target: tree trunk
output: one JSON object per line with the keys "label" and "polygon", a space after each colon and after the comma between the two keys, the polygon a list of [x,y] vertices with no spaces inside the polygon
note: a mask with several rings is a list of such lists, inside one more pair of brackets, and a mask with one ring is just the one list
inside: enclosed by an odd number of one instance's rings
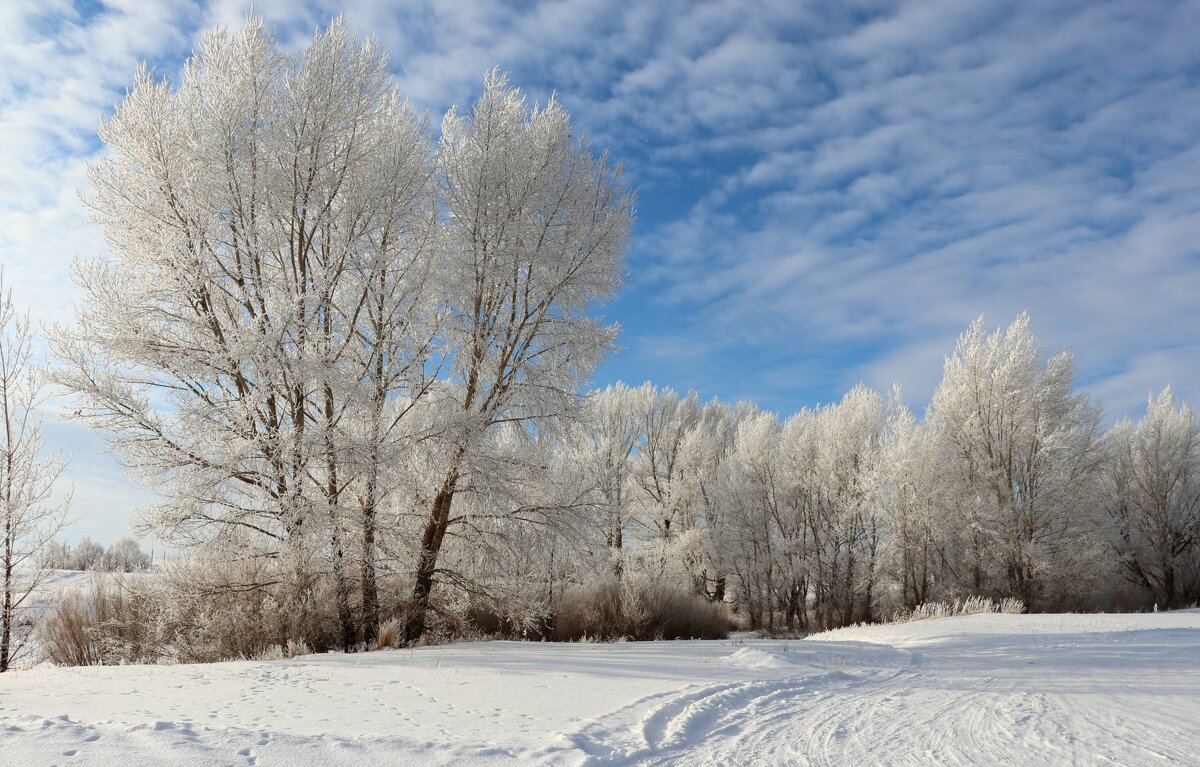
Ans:
{"label": "tree trunk", "polygon": [[1168,610],[1175,608],[1175,573],[1174,568],[1169,561],[1164,561],[1163,570],[1162,589],[1164,608]]}
{"label": "tree trunk", "polygon": [[346,571],[343,545],[338,521],[331,506],[331,521],[332,529],[333,567],[334,571],[338,617],[341,630],[341,642],[343,651],[350,652],[354,646],[356,633],[350,603],[350,586]]}
{"label": "tree trunk", "polygon": [[336,449],[333,442],[334,414],[334,395],[331,387],[326,384],[324,394],[326,477],[325,497],[329,519],[338,617],[341,630],[341,642],[343,651],[350,652],[354,645],[356,633],[350,603],[350,586],[346,571],[345,555],[342,537],[342,521],[339,514],[340,490],[338,483],[338,467]]}
{"label": "tree trunk", "polygon": [[619,511],[613,511],[610,507],[609,519],[606,529],[606,542],[610,551],[614,577],[620,580],[623,574],[622,550],[623,546],[623,536],[621,520]]}
{"label": "tree trunk", "polygon": [[14,458],[12,424],[13,420],[9,407],[9,390],[6,376],[3,396],[4,404],[5,450],[4,481],[4,506],[5,528],[3,568],[4,574],[3,613],[0,618],[0,672],[7,672],[11,659],[11,638],[13,619],[13,567],[15,538],[13,500],[13,484]]}
{"label": "tree trunk", "polygon": [[[387,399],[388,387],[385,381],[384,355],[377,348],[372,367],[373,387],[370,459],[365,497],[361,505],[361,545],[360,577],[362,596],[362,623],[364,639],[369,642],[376,639],[380,618],[375,552],[378,510],[381,503],[380,467],[381,463],[381,424]],[[377,308],[379,318],[387,316],[387,306],[383,298],[386,294],[384,273],[380,272],[378,277],[380,302]],[[384,337],[383,324],[376,320],[374,334],[377,339]]]}
{"label": "tree trunk", "polygon": [[0,622],[0,673],[9,670],[11,647],[11,635],[13,619],[13,606],[12,561],[13,557],[11,527],[11,520],[6,518],[5,554],[4,563],[4,580],[3,611]]}
{"label": "tree trunk", "polygon": [[362,547],[360,569],[360,575],[362,595],[362,614],[363,636],[366,641],[374,640],[379,622],[379,610],[378,591],[375,560],[376,512],[374,495],[372,491],[368,496],[368,502],[362,506]]}
{"label": "tree trunk", "polygon": [[457,469],[452,469],[447,475],[431,506],[430,513],[423,532],[422,543],[405,629],[405,643],[413,644],[420,640],[425,631],[427,614],[437,560],[447,527],[450,509],[458,478]]}

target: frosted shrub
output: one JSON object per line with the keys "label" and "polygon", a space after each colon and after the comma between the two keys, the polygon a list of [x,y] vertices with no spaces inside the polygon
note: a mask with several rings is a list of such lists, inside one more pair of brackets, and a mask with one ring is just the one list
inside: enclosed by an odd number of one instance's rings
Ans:
{"label": "frosted shrub", "polygon": [[[250,557],[236,558],[216,550],[198,558],[175,564],[152,578],[128,578],[95,572],[88,587],[65,593],[47,615],[39,631],[47,657],[56,664],[73,666],[135,663],[208,662],[239,659],[272,660],[289,658],[342,646],[332,579],[317,570],[298,578],[269,559]],[[392,615],[378,627],[376,646],[396,646],[402,638],[403,621]],[[461,625],[452,621],[452,611],[444,611],[451,617],[431,624],[443,635],[461,635]],[[384,580],[387,603],[396,603],[390,581]]]}
{"label": "frosted shrub", "polygon": [[614,578],[585,583],[568,588],[560,599],[555,616],[553,637],[559,640],[579,640],[589,637],[611,640],[629,634],[630,622],[623,608],[620,582]]}
{"label": "frosted shrub", "polygon": [[203,662],[258,657],[272,648],[296,643],[320,652],[340,645],[338,619],[331,584],[316,571],[286,570],[268,559],[255,557],[236,558],[216,552],[176,566],[166,574],[166,590],[170,597],[163,619],[171,638],[174,658],[181,662]]}
{"label": "frosted shrub", "polygon": [[86,600],[79,594],[73,593],[63,597],[49,612],[42,628],[41,634],[44,650],[51,662],[61,666],[101,665],[102,658],[99,648],[92,638],[95,620]]}
{"label": "frosted shrub", "polygon": [[553,636],[557,640],[578,641],[587,638],[613,641],[623,637],[639,640],[674,639],[714,639],[727,637],[733,625],[723,604],[714,603],[675,584],[642,576],[631,576],[621,581],[606,579],[572,587],[565,592],[557,607]]}

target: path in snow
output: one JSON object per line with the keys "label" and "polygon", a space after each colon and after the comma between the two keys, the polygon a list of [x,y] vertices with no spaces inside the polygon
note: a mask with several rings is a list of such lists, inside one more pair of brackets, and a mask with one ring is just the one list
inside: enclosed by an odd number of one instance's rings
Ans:
{"label": "path in snow", "polygon": [[496,642],[346,656],[329,655],[266,663],[244,662],[203,666],[40,669],[0,677],[0,764],[179,765],[416,764],[785,764],[812,765],[903,764],[1196,764],[1200,753],[1200,612],[1126,616],[978,616],[844,630],[801,641],[681,642],[574,645]]}

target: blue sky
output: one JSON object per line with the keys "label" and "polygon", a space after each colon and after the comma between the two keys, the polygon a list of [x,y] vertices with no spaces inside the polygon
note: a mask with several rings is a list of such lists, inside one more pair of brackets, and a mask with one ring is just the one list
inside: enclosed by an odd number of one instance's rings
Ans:
{"label": "blue sky", "polygon": [[[1200,301],[1200,2],[1077,2],[625,2],[586,0],[532,3],[308,2],[258,0],[253,8],[275,26],[284,45],[297,47],[339,11],[355,31],[378,36],[409,99],[435,114],[476,97],[485,71],[498,64],[537,100],[556,90],[579,127],[624,162],[639,196],[627,285],[607,313],[623,325],[622,351],[602,367],[597,382],[645,380],[784,411],[837,398],[858,381],[883,389],[898,381],[918,410],[926,403],[957,335],[981,313],[996,326],[1027,310],[1046,347],[1074,351],[1080,381],[1113,419],[1141,413],[1148,393],[1170,383],[1188,401],[1200,401]],[[77,293],[68,279],[71,259],[104,251],[79,202],[86,162],[100,151],[94,129],[145,59],[172,76],[207,25],[240,25],[249,2],[6,0],[0,11],[0,260],[19,299],[43,322],[68,321]],[[71,453],[78,523],[71,534],[114,540],[145,491],[130,487],[111,458],[95,456],[99,441],[72,425],[52,424],[48,435]]]}

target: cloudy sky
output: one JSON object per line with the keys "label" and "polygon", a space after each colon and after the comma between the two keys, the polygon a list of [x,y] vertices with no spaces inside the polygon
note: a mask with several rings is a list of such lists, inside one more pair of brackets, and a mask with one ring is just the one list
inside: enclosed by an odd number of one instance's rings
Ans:
{"label": "cloudy sky", "polygon": [[[1148,393],[1170,383],[1185,399],[1200,401],[1200,45],[1200,2],[945,1],[808,3],[797,0],[626,3],[607,0],[414,2],[257,0],[253,8],[277,28],[281,43],[296,48],[339,11],[359,34],[376,34],[411,102],[435,115],[477,96],[484,71],[498,64],[537,100],[556,90],[580,128],[624,162],[638,191],[638,219],[630,246],[628,283],[608,314],[623,325],[623,351],[601,369],[597,382],[647,380],[726,399],[750,399],[780,412],[834,399],[858,381],[881,388],[900,381],[912,406],[924,407],[957,335],[980,314],[997,326],[1027,309],[1047,349],[1074,351],[1080,381],[1113,419],[1140,413]],[[208,25],[238,26],[251,5],[241,0],[3,0],[0,17],[0,261],[17,296],[42,322],[69,321],[77,294],[68,277],[71,260],[104,252],[80,202],[86,162],[101,152],[95,129],[145,60],[172,77]],[[55,423],[48,436],[71,452],[79,535],[116,539],[144,491],[130,488],[111,458],[95,456],[99,441],[72,425]]]}

